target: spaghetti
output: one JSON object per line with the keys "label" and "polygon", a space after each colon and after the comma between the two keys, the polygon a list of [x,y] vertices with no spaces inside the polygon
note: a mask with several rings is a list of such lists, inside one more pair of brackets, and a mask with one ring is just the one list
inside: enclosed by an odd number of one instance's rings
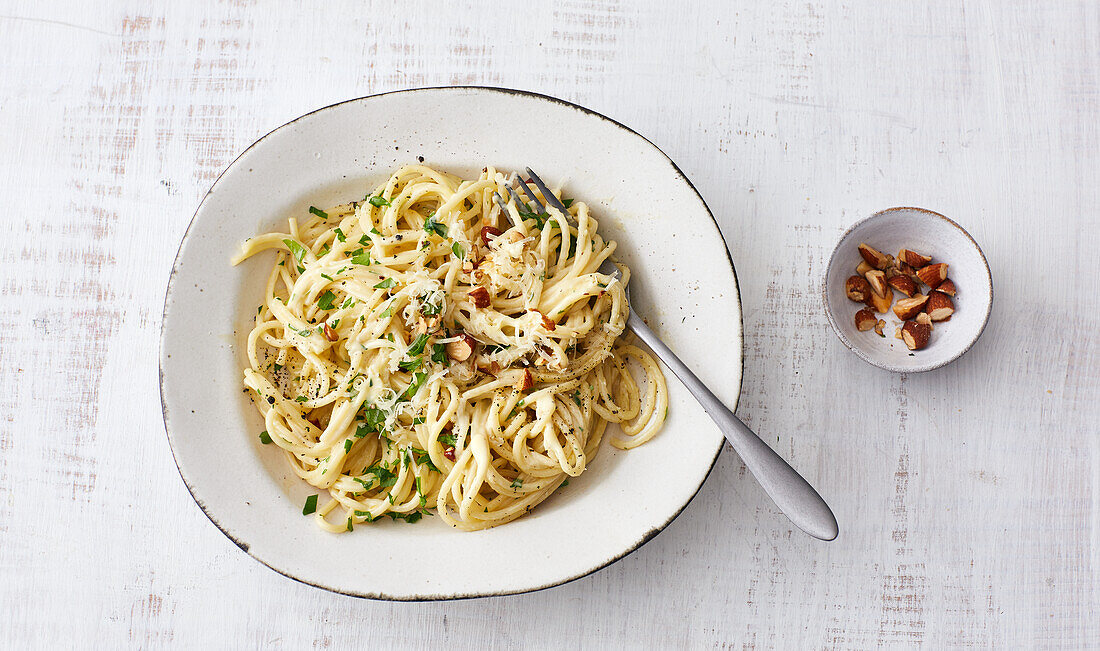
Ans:
{"label": "spaghetti", "polygon": [[[278,252],[248,342],[244,384],[266,424],[262,440],[279,445],[293,470],[313,487],[327,490],[330,500],[314,509],[318,525],[336,533],[386,515],[413,523],[433,508],[447,524],[470,531],[513,521],[547,498],[568,478],[580,475],[595,455],[608,423],[619,423],[623,435],[610,440],[615,447],[630,449],[652,438],[663,424],[668,402],[666,380],[652,355],[623,338],[628,307],[625,289],[630,270],[620,265],[622,278],[599,271],[617,245],[602,238],[586,204],[568,201],[568,216],[551,207],[540,213],[513,198],[504,209],[492,200],[513,179],[489,167],[473,182],[417,164],[403,167],[361,201],[322,210],[313,207],[304,222],[290,217],[288,233],[267,233],[244,242],[234,265],[269,248]],[[628,370],[630,359],[643,369],[646,381],[641,387]]]}

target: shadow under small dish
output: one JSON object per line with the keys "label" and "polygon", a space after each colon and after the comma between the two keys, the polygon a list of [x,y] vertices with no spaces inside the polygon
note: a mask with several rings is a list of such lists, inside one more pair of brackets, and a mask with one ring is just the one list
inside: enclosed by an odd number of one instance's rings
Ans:
{"label": "shadow under small dish", "polygon": [[[831,326],[844,345],[867,363],[895,372],[923,372],[941,367],[957,359],[973,346],[983,331],[991,312],[993,297],[992,279],[984,254],[976,242],[960,225],[941,214],[920,208],[899,207],[880,211],[855,224],[844,233],[831,256],[822,288],[825,311]],[[924,270],[929,285],[920,279],[921,269],[900,267],[915,282],[905,293],[887,285],[887,309],[872,305],[873,298],[865,305],[850,299],[845,282],[854,276],[885,280],[881,272],[859,273],[875,266],[859,252],[863,243],[892,258],[879,266],[889,268],[888,275],[897,273],[901,250],[911,251],[931,258]],[[861,331],[857,325],[856,313],[864,307],[884,322],[881,335],[872,328]],[[896,336],[904,326],[907,333],[931,333],[926,346],[912,351],[906,341]],[[948,320],[928,322],[929,305],[953,306]],[[937,272],[946,276],[956,293],[950,294],[946,283],[940,292],[934,291],[940,281]],[[904,313],[907,303],[920,304],[909,314]],[[902,282],[894,281],[897,286],[908,287]]]}

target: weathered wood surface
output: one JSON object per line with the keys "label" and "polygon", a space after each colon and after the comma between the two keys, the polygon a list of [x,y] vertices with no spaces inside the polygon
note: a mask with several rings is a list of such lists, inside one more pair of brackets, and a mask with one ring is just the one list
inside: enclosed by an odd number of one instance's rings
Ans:
{"label": "weathered wood surface", "polygon": [[[0,646],[284,647],[426,646],[867,648],[873,646],[1100,646],[1100,273],[1100,5],[1094,2],[707,2],[401,3],[8,2],[0,5],[0,302]],[[739,271],[746,330],[746,378],[739,413],[823,491],[841,521],[842,537],[828,546],[791,531],[729,449],[690,508],[658,538],[612,567],[571,584],[529,595],[441,604],[387,604],[336,596],[285,579],[247,557],[205,520],[178,477],[160,422],[156,362],[163,295],[173,256],[196,204],[221,169],[258,136],[307,111],[339,100],[399,88],[453,84],[499,85],[540,91],[584,104],[631,126],[657,143],[684,169],[717,214]],[[939,210],[967,226],[989,257],[998,297],[988,329],[971,353],[940,371],[902,377],[871,368],[846,351],[828,329],[817,290],[827,256],[843,228],[863,215],[896,204]]]}

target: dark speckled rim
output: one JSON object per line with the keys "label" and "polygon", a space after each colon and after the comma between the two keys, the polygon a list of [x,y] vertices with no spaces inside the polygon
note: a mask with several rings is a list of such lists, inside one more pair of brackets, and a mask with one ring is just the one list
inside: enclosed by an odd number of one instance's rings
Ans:
{"label": "dark speckled rim", "polygon": [[[940,213],[919,207],[899,206],[878,211],[854,223],[840,236],[827,264],[821,287],[823,306],[828,321],[835,334],[846,347],[864,361],[879,368],[898,373],[919,373],[938,369],[955,361],[972,348],[984,331],[991,314],[994,296],[993,282],[987,259],[978,243],[961,225]],[[884,364],[879,360],[872,357],[848,340],[837,323],[830,308],[828,278],[829,271],[839,251],[840,244],[857,228],[865,223],[891,213],[908,211],[920,213],[944,221],[959,231],[974,247],[978,254],[989,283],[989,291],[985,314],[975,335],[959,352],[944,361],[911,368],[898,368]]]}
{"label": "dark speckled rim", "polygon": [[736,344],[742,352],[741,383],[738,387],[738,402],[742,391],[744,376],[744,341],[743,310],[735,266],[716,219],[700,193],[674,161],[650,140],[620,122],[587,108],[552,96],[529,91],[498,87],[480,86],[440,86],[399,90],[360,97],[332,104],[307,113],[268,132],[243,151],[222,171],[204,196],[193,216],[180,243],[166,289],[161,324],[159,371],[161,404],[166,433],[176,466],[184,483],[195,502],[207,517],[227,538],[257,561],[284,576],[304,584],[347,596],[376,600],[417,602],[465,599],[530,593],[565,584],[592,574],[623,558],[654,538],[682,513],[699,492],[712,471],[725,444],[719,445],[705,475],[691,497],[661,526],[652,529],[621,553],[584,572],[558,581],[527,589],[469,594],[429,594],[406,597],[375,593],[348,592],[292,575],[265,562],[250,551],[250,544],[234,535],[229,529],[217,521],[203,503],[197,497],[176,459],[168,423],[169,415],[164,393],[165,327],[169,303],[180,262],[179,256],[189,236],[196,217],[224,174],[245,154],[277,131],[314,114],[337,106],[392,94],[428,91],[478,91],[531,97],[566,106],[601,119],[643,140],[665,157],[675,172],[695,193],[714,225],[715,233],[722,241],[734,280],[734,295],[741,318],[741,327]]}

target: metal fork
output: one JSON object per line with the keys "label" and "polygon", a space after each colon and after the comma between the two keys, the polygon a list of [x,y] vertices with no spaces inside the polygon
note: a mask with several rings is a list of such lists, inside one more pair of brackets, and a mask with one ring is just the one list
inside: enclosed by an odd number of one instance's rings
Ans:
{"label": "metal fork", "polygon": [[[666,364],[696,398],[716,424],[766,492],[783,513],[797,526],[809,535],[830,542],[838,536],[837,521],[826,503],[810,484],[765,443],[711,392],[707,386],[667,347],[636,313],[632,303],[626,325],[640,339]],[[549,189],[539,176],[528,167],[526,173],[550,206],[561,212],[567,220],[572,221],[566,207]],[[546,213],[546,207],[526,181],[517,175],[520,190],[529,197],[540,213]],[[619,272],[609,258],[599,269],[608,276]],[[523,206],[519,194],[508,184],[505,189],[518,208]],[[495,200],[506,210],[506,200],[495,192]]]}

